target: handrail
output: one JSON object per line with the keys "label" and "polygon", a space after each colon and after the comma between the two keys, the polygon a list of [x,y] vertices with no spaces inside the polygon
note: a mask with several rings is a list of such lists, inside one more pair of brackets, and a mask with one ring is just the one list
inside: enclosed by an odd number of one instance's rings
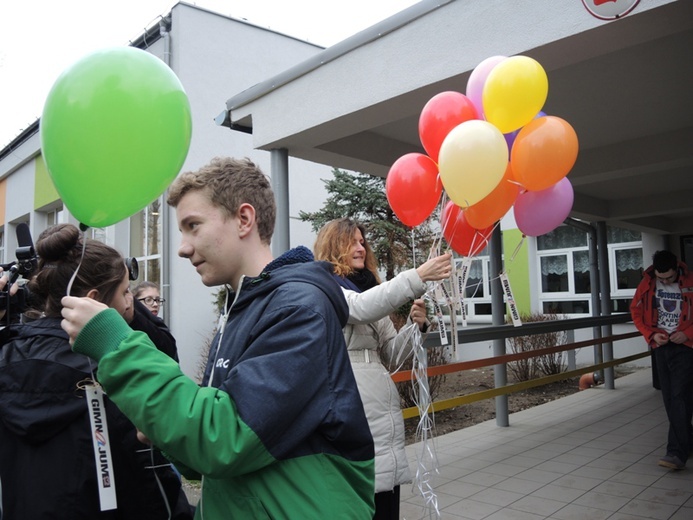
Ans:
{"label": "handrail", "polygon": [[[645,357],[651,354],[647,351],[570,371],[564,372],[483,391],[434,402],[429,407],[429,412],[443,410],[485,399],[515,392],[588,373]],[[469,369],[495,365],[528,358],[605,343],[609,343],[615,340],[627,339],[640,336],[638,331],[587,340],[569,344],[475,360],[436,366],[427,368],[427,376],[433,376],[456,372]],[[574,329],[604,325],[604,322],[617,323],[625,323],[630,321],[630,316],[626,314],[607,316],[608,320],[598,319],[599,325],[594,324],[594,318],[563,321],[564,328],[556,330]],[[412,371],[394,373],[392,377],[395,382],[411,380]],[[401,410],[405,419],[418,416],[420,412],[418,407],[411,407]],[[538,333],[534,331],[530,332],[524,325],[520,327],[510,327],[510,329],[523,330],[522,334],[513,334],[511,330],[503,330],[504,333],[510,333],[509,337]],[[581,320],[580,326],[570,327],[564,327],[567,322],[573,322]],[[484,330],[495,329],[506,328],[502,327],[485,327]],[[540,322],[555,325],[555,322]],[[549,332],[544,327],[541,332]]]}
{"label": "handrail", "polygon": [[[630,313],[619,313],[605,316],[565,319],[523,323],[521,327],[516,327],[511,324],[495,325],[472,328],[458,328],[458,343],[469,343],[537,334],[597,327],[608,325],[627,323],[632,321]],[[441,346],[439,338],[436,334],[432,333],[424,340],[424,346],[428,348]]]}
{"label": "handrail", "polygon": [[[465,370],[478,368],[541,356],[559,352],[581,348],[614,341],[614,340],[627,339],[640,336],[640,332],[632,332],[601,338],[597,338],[578,342],[540,349],[530,350],[522,352],[461,362],[451,363],[443,365],[439,365],[427,368],[427,374],[429,377],[451,373]],[[398,382],[406,381],[412,379],[412,371],[402,371],[392,374],[393,381]]]}

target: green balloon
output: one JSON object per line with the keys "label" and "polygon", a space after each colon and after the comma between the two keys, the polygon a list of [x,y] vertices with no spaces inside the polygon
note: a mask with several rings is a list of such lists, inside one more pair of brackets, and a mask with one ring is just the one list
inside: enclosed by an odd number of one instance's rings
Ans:
{"label": "green balloon", "polygon": [[144,51],[131,47],[118,47],[98,51],[83,58],[64,71],[56,81],[47,97],[40,122],[40,135],[43,156],[49,173],[65,206],[81,223],[91,227],[107,227],[140,211],[161,195],[181,170],[189,149],[192,130],[190,103],[180,81],[171,69],[158,58]]}

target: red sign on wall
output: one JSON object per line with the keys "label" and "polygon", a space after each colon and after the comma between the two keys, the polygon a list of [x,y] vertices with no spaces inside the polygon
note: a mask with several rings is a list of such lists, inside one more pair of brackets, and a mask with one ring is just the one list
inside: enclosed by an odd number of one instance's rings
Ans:
{"label": "red sign on wall", "polygon": [[586,9],[594,16],[600,19],[607,20],[614,20],[622,17],[631,12],[639,2],[639,0],[581,0]]}

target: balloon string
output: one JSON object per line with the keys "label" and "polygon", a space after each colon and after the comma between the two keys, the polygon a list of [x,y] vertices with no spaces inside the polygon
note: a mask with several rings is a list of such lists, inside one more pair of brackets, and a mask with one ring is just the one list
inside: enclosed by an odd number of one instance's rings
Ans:
{"label": "balloon string", "polygon": [[[85,255],[86,243],[86,237],[83,232],[82,239],[82,250],[80,260],[76,268],[69,281],[67,288],[66,295],[71,296],[72,285],[76,278],[80,268]],[[80,229],[82,226],[80,224]]]}
{"label": "balloon string", "polygon": [[424,347],[419,329],[415,327],[413,331],[415,349],[412,370],[412,387],[414,400],[419,412],[420,419],[416,431],[416,438],[419,442],[419,450],[416,454],[416,472],[413,487],[417,489],[424,500],[424,510],[430,518],[441,518],[438,502],[438,498],[434,490],[434,478],[439,472],[439,464],[433,440],[433,434],[435,426],[434,413],[432,409],[432,402],[426,369],[427,369],[427,353]]}
{"label": "balloon string", "polygon": [[521,239],[512,254],[509,262],[513,262],[516,256],[519,252],[524,243],[526,237],[523,233]]}

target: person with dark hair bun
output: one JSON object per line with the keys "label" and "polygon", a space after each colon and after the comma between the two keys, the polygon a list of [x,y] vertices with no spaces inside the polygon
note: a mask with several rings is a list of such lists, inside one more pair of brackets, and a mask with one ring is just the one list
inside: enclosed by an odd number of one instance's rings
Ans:
{"label": "person with dark hair bun", "polygon": [[[105,422],[101,430],[91,425],[86,386],[98,379],[97,363],[85,356],[71,352],[68,336],[61,327],[61,300],[67,293],[71,282],[70,294],[90,297],[107,305],[124,316],[134,304],[129,289],[129,276],[123,257],[113,248],[95,240],[85,239],[77,228],[70,224],[59,224],[44,231],[37,240],[38,268],[29,285],[39,318],[18,326],[17,335],[0,349],[0,478],[3,484],[2,509],[6,518],[83,520],[102,519],[189,519],[193,516],[178,477],[167,460],[138,441],[136,428],[107,396],[103,395],[103,407],[90,415]],[[100,480],[106,488],[115,487],[116,507],[102,511],[98,484]],[[104,459],[96,460],[94,445],[110,447],[111,465],[104,466]],[[92,431],[108,431],[108,440]],[[109,480],[104,479],[106,470],[111,470]],[[7,278],[1,277],[0,285],[4,286]]]}

